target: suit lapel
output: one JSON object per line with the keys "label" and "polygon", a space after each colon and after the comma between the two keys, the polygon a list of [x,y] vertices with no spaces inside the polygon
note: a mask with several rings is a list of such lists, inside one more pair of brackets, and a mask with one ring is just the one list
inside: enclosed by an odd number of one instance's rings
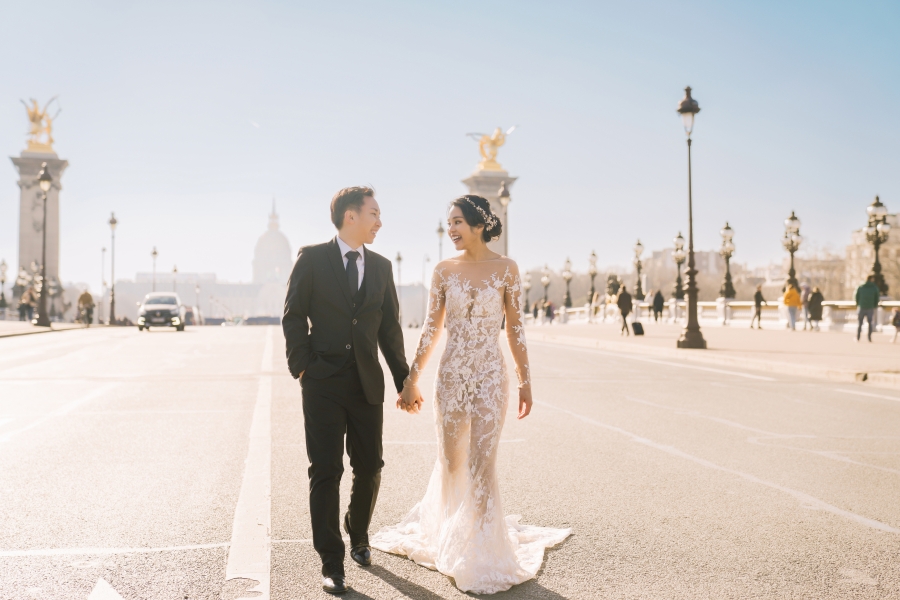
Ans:
{"label": "suit lapel", "polygon": [[373,300],[376,290],[380,285],[380,279],[374,258],[370,252],[364,246],[365,258],[365,265],[364,276],[366,287],[366,293],[365,304],[369,304]]}
{"label": "suit lapel", "polygon": [[330,241],[327,253],[339,286],[348,303],[352,308],[353,302],[347,277],[347,273],[343,263],[343,258],[341,255],[340,248],[335,238]]}

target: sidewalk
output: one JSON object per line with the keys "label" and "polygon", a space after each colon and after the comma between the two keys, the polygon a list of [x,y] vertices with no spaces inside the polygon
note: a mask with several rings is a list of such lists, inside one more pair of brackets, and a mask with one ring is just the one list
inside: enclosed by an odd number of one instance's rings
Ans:
{"label": "sidewalk", "polygon": [[34,326],[30,322],[16,321],[8,321],[2,320],[0,323],[0,338],[41,333],[46,333],[56,331],[62,331],[74,329],[81,329],[85,327],[81,324],[69,323],[53,323],[51,328]]}
{"label": "sidewalk", "polygon": [[685,360],[720,366],[728,366],[774,373],[813,377],[846,382],[866,382],[875,386],[900,389],[900,339],[896,345],[890,343],[892,335],[875,333],[871,344],[865,340],[865,331],[861,342],[857,343],[854,335],[847,333],[816,332],[775,329],[752,330],[747,327],[708,327],[700,329],[709,346],[707,350],[677,349],[676,342],[682,330],[682,326],[656,323],[644,320],[645,335],[625,337],[619,335],[620,326],[611,324],[571,324],[547,326],[527,326],[526,335],[529,340],[603,349],[611,351],[636,353],[663,358]]}

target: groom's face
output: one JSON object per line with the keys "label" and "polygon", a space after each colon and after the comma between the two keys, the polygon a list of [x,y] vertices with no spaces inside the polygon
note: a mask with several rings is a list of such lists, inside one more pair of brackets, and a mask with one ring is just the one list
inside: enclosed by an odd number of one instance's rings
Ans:
{"label": "groom's face", "polygon": [[366,244],[372,244],[376,236],[382,225],[380,217],[380,208],[374,197],[366,196],[358,213],[350,209],[345,218],[345,223],[352,227],[354,236]]}

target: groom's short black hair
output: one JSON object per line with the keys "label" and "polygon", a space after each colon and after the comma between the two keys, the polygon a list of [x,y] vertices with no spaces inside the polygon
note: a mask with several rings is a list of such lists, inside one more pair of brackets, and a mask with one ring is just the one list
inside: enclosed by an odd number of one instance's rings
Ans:
{"label": "groom's short black hair", "polygon": [[331,202],[331,219],[333,223],[338,230],[342,229],[345,212],[349,209],[352,209],[359,213],[366,197],[374,197],[375,193],[374,188],[363,186],[343,188],[335,194]]}

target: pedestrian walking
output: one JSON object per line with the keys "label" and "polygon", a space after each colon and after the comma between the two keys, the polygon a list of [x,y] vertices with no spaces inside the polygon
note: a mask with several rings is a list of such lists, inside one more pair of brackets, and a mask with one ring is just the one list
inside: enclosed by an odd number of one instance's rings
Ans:
{"label": "pedestrian walking", "polygon": [[804,324],[803,329],[806,330],[808,325],[811,330],[812,328],[809,307],[809,300],[811,292],[811,288],[807,282],[803,282],[800,289],[802,310],[803,312]]}
{"label": "pedestrian walking", "polygon": [[653,303],[654,321],[656,322],[660,320],[665,302],[664,298],[660,290],[657,290],[653,298]]}
{"label": "pedestrian walking", "polygon": [[792,284],[788,283],[788,284],[783,297],[783,304],[788,308],[789,326],[791,330],[796,330],[796,322],[799,308],[802,306],[800,291]]}
{"label": "pedestrian walking", "polygon": [[823,295],[818,287],[814,287],[812,290],[808,300],[808,310],[811,329],[816,331],[820,331],[820,321],[822,320],[823,310],[822,304],[824,300]]}
{"label": "pedestrian walking", "polygon": [[555,307],[552,302],[546,302],[545,314],[549,322],[551,326],[555,317]]}
{"label": "pedestrian walking", "polygon": [[86,324],[88,326],[92,325],[93,311],[95,304],[91,294],[86,290],[78,297],[78,309],[81,316],[82,323]]}
{"label": "pedestrian walking", "polygon": [[895,307],[892,312],[892,316],[891,323],[895,329],[894,334],[892,339],[892,343],[896,343],[898,337],[898,333],[900,333],[900,308]]}
{"label": "pedestrian walking", "polygon": [[620,289],[616,303],[620,311],[622,319],[622,327],[620,334],[631,335],[628,327],[627,318],[631,311],[633,306],[632,297],[627,291],[626,287],[623,285]]}
{"label": "pedestrian walking", "polygon": [[35,291],[31,285],[22,294],[18,307],[20,317],[20,321],[32,321],[33,319],[34,310],[37,304]]}
{"label": "pedestrian walking", "polygon": [[542,301],[536,301],[533,305],[533,315],[534,323],[536,324],[538,319],[538,315],[541,307]]}
{"label": "pedestrian walking", "polygon": [[865,282],[856,289],[855,296],[855,300],[858,310],[858,327],[856,339],[859,341],[864,320],[868,320],[868,341],[871,342],[874,314],[879,302],[880,291],[874,281],[874,276],[870,275]]}
{"label": "pedestrian walking", "polygon": [[751,320],[750,328],[753,328],[754,321],[756,321],[758,329],[761,329],[761,310],[762,304],[768,304],[761,293],[762,286],[758,284],[754,297],[755,310],[754,315]]}

